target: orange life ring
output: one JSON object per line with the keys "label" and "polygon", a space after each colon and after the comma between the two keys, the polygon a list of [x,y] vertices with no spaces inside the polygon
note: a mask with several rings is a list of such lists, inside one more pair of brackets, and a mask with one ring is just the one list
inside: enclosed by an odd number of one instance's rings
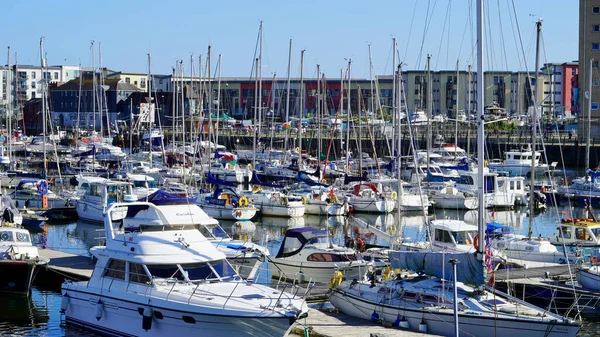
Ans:
{"label": "orange life ring", "polygon": [[364,241],[360,238],[357,238],[356,241],[357,245],[357,249],[359,252],[363,252],[365,245]]}

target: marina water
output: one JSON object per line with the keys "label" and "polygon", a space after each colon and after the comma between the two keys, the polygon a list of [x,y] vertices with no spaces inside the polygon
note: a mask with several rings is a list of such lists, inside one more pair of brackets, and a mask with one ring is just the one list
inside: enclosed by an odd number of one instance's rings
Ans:
{"label": "marina water", "polygon": [[[30,298],[3,294],[0,309],[0,336],[70,336],[74,337],[85,336],[96,336],[95,334],[65,325],[60,313],[60,304],[61,300],[60,289],[46,289],[39,285],[34,285]],[[301,218],[285,218],[263,217],[253,222],[233,222],[221,221],[221,225],[233,238],[249,240],[267,246],[273,256],[276,252],[287,228],[311,226],[330,229],[334,241],[339,244],[343,244],[346,238],[359,236],[367,243],[384,245],[385,243],[372,234],[348,226],[347,218],[333,217],[305,216]],[[49,248],[89,257],[89,248],[102,242],[102,226],[80,222],[65,224],[46,224],[43,229],[33,235],[34,241]],[[425,240],[425,216],[421,214],[402,214],[399,222],[396,221],[397,213],[381,215],[371,214],[356,214],[355,216],[390,233],[401,234],[406,240],[413,241]],[[513,227],[516,233],[527,234],[529,223],[527,208],[518,208],[513,210],[487,211],[490,218]],[[558,207],[550,207],[545,211],[533,217],[533,234],[546,237],[554,234],[560,216],[567,207],[562,205]],[[429,216],[439,219],[446,218],[474,221],[474,212],[450,210],[437,210]],[[600,335],[600,318],[585,317],[579,336],[591,337]]]}

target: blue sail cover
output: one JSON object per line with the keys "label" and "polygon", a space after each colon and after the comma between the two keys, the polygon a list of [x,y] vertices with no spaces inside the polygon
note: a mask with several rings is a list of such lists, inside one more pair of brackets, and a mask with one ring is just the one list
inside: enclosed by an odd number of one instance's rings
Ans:
{"label": "blue sail cover", "polygon": [[298,172],[298,180],[310,186],[314,186],[329,187],[329,185],[317,182],[316,183],[313,179],[309,178],[307,174],[303,172]]}
{"label": "blue sail cover", "polygon": [[478,285],[483,285],[485,282],[485,269],[482,261],[477,258],[475,254],[471,253],[423,252],[389,251],[389,259],[393,268],[408,269],[417,272],[422,272],[428,275],[443,278],[449,280],[453,279],[453,271],[452,264],[448,263],[452,259],[456,259],[460,261],[457,265],[457,279],[461,282]]}
{"label": "blue sail cover", "polygon": [[593,184],[595,183],[597,178],[600,177],[600,171],[597,171],[589,169],[588,168],[587,173],[591,178],[592,185]]}
{"label": "blue sail cover", "polygon": [[271,187],[280,188],[284,188],[285,186],[279,184],[271,183],[266,183],[261,181],[256,171],[253,171],[252,180],[251,179],[251,184],[256,185]]}
{"label": "blue sail cover", "polygon": [[156,205],[168,205],[185,204],[192,203],[190,204],[196,203],[196,198],[184,197],[169,193],[162,190],[159,190],[151,194],[146,197],[140,199],[140,201],[145,201],[150,202]]}
{"label": "blue sail cover", "polygon": [[209,172],[207,176],[207,182],[211,184],[223,185],[224,186],[235,187],[236,185],[235,183],[219,179],[213,176],[211,172]]}

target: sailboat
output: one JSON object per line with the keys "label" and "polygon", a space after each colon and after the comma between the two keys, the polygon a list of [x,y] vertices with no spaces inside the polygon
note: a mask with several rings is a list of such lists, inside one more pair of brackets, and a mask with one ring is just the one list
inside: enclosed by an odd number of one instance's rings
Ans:
{"label": "sailboat", "polygon": [[[575,336],[580,328],[580,322],[552,313],[500,292],[485,285],[489,259],[489,250],[486,244],[479,244],[476,253],[414,252],[391,251],[388,256],[393,267],[413,270],[437,277],[419,276],[411,278],[392,278],[380,284],[350,280],[340,282],[332,289],[330,301],[339,310],[352,316],[391,323],[397,327],[446,336],[463,335],[486,336]],[[483,44],[483,0],[478,0],[477,5],[477,38],[478,42],[477,57],[478,66],[477,79],[477,104],[481,107],[484,101]],[[483,160],[478,160],[479,185],[478,192],[480,200],[478,207],[479,214],[483,215],[485,211]],[[478,158],[484,158],[484,111],[480,108],[478,128]],[[479,216],[477,229],[479,238],[484,238],[484,216]],[[473,283],[475,288],[464,283]],[[454,265],[454,274],[452,269],[451,260]],[[454,299],[451,294],[454,287]]]}

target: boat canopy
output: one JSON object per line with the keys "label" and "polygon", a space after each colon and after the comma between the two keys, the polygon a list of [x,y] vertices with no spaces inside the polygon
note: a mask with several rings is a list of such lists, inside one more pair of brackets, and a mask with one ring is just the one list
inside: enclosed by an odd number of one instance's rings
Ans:
{"label": "boat canopy", "polygon": [[287,229],[284,239],[277,255],[276,258],[288,257],[296,254],[307,244],[321,242],[325,239],[328,240],[328,234],[327,230],[321,230],[311,227],[304,227],[300,228]]}
{"label": "boat canopy", "polygon": [[196,198],[184,197],[166,192],[162,190],[159,190],[151,194],[146,197],[140,199],[139,201],[145,201],[150,202],[156,205],[166,205],[187,204],[193,204],[196,202]]}

